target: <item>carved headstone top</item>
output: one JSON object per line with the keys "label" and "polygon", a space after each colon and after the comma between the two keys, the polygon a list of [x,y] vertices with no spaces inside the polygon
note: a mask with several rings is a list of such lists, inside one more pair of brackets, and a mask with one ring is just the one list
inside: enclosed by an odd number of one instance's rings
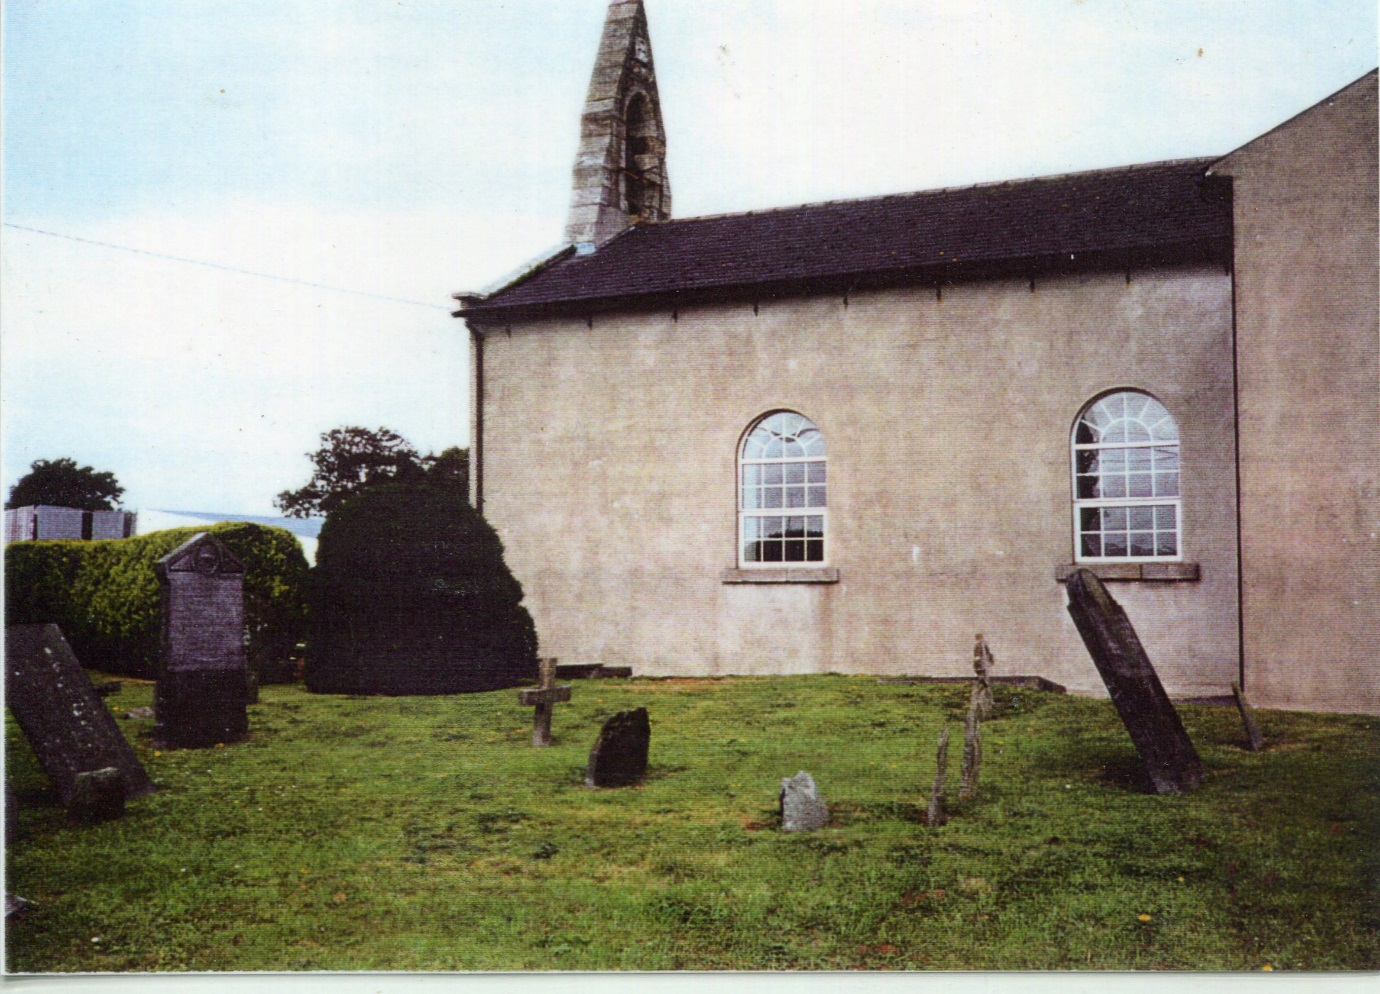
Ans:
{"label": "carved headstone top", "polygon": [[1126,613],[1092,571],[1080,569],[1071,574],[1066,582],[1068,609],[1146,768],[1156,793],[1184,793],[1195,789],[1205,778],[1205,770]]}
{"label": "carved headstone top", "polygon": [[125,797],[134,799],[155,790],[143,766],[55,624],[9,626],[5,636],[6,701],[65,807],[76,801],[78,775],[112,767],[118,770],[123,778]]}
{"label": "carved headstone top", "polygon": [[167,579],[171,573],[195,573],[205,576],[213,576],[221,574],[243,574],[246,568],[221,542],[203,531],[195,535],[156,562],[155,569],[161,579]]}
{"label": "carved headstone top", "polygon": [[245,667],[243,586],[244,566],[223,544],[207,533],[199,533],[156,562],[155,569],[164,588],[164,649],[163,670],[200,669],[240,669]]}

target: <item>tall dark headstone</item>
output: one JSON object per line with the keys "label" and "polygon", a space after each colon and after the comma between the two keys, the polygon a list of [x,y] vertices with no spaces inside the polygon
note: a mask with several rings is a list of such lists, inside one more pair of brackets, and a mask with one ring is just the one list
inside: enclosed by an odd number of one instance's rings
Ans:
{"label": "tall dark headstone", "polygon": [[238,741],[248,733],[243,591],[244,567],[216,538],[201,532],[158,561],[154,566],[162,587],[162,652],[155,696],[155,740],[170,748],[203,747]]}
{"label": "tall dark headstone", "polygon": [[586,785],[592,787],[616,787],[636,784],[644,778],[647,771],[650,734],[650,726],[646,707],[615,713],[605,722],[591,752],[586,773]]}
{"label": "tall dark headstone", "polygon": [[135,753],[56,625],[37,624],[8,627],[5,636],[6,701],[53,785],[62,804],[70,809],[80,801],[79,776],[110,768],[120,771],[125,799],[141,798],[155,789]]}
{"label": "tall dark headstone", "polygon": [[1205,778],[1204,767],[1124,611],[1093,572],[1079,568],[1067,578],[1068,610],[1142,759],[1156,793],[1184,793],[1195,789]]}

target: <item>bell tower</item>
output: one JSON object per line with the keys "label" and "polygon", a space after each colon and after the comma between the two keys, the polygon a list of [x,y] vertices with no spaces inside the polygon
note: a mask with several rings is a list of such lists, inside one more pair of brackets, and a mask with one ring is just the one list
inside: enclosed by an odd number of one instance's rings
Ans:
{"label": "bell tower", "polygon": [[643,0],[615,0],[610,4],[582,118],[580,143],[573,171],[573,192],[565,239],[589,252],[638,221],[664,221],[671,217],[671,196],[666,167],[666,144]]}

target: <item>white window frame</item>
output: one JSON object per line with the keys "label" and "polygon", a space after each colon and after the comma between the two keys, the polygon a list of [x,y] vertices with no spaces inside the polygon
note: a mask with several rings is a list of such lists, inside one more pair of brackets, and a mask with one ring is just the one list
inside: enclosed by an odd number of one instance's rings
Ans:
{"label": "white window frame", "polygon": [[[749,439],[764,422],[778,414],[793,415],[802,419],[824,437],[817,424],[806,415],[792,409],[776,409],[754,419],[742,435],[737,446],[735,499],[737,526],[737,547],[736,560],[740,569],[820,568],[828,566],[830,555],[829,523],[827,508],[828,477],[814,486],[823,486],[825,493],[825,505],[808,505],[811,486],[807,471],[804,483],[808,507],[748,508],[744,506],[745,467],[816,463],[827,466],[827,441],[825,445],[825,454],[816,456],[787,456],[767,458],[747,458],[745,452]],[[816,517],[821,519],[821,559],[754,561],[746,559],[746,522],[750,519]],[[785,485],[783,472],[783,495]]]}
{"label": "white window frame", "polygon": [[[1178,420],[1165,404],[1148,391],[1128,387],[1102,392],[1081,408],[1070,432],[1070,478],[1072,482],[1072,532],[1075,563],[1108,563],[1183,562],[1183,476],[1182,443]],[[1175,448],[1178,482],[1174,496],[1080,498],[1078,453],[1089,451],[1170,448]],[[1126,509],[1163,507],[1173,505],[1175,553],[1170,555],[1131,556],[1128,540],[1128,554],[1121,556],[1092,556],[1084,554],[1081,512],[1085,509]],[[1173,441],[1162,440],[1116,443],[1078,443],[1078,430],[1088,413],[1098,404],[1110,398],[1131,393],[1156,403],[1167,413],[1176,430]]]}

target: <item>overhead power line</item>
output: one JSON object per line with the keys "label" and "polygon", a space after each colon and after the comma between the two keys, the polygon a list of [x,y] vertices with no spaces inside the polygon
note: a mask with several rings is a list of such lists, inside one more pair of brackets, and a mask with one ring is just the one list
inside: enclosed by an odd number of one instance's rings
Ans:
{"label": "overhead power line", "polygon": [[208,261],[183,257],[61,233],[4,222],[4,227],[85,244],[171,261],[200,266],[223,271],[323,290],[348,294],[408,305],[450,311],[449,306],[317,283],[286,276],[249,270]]}

